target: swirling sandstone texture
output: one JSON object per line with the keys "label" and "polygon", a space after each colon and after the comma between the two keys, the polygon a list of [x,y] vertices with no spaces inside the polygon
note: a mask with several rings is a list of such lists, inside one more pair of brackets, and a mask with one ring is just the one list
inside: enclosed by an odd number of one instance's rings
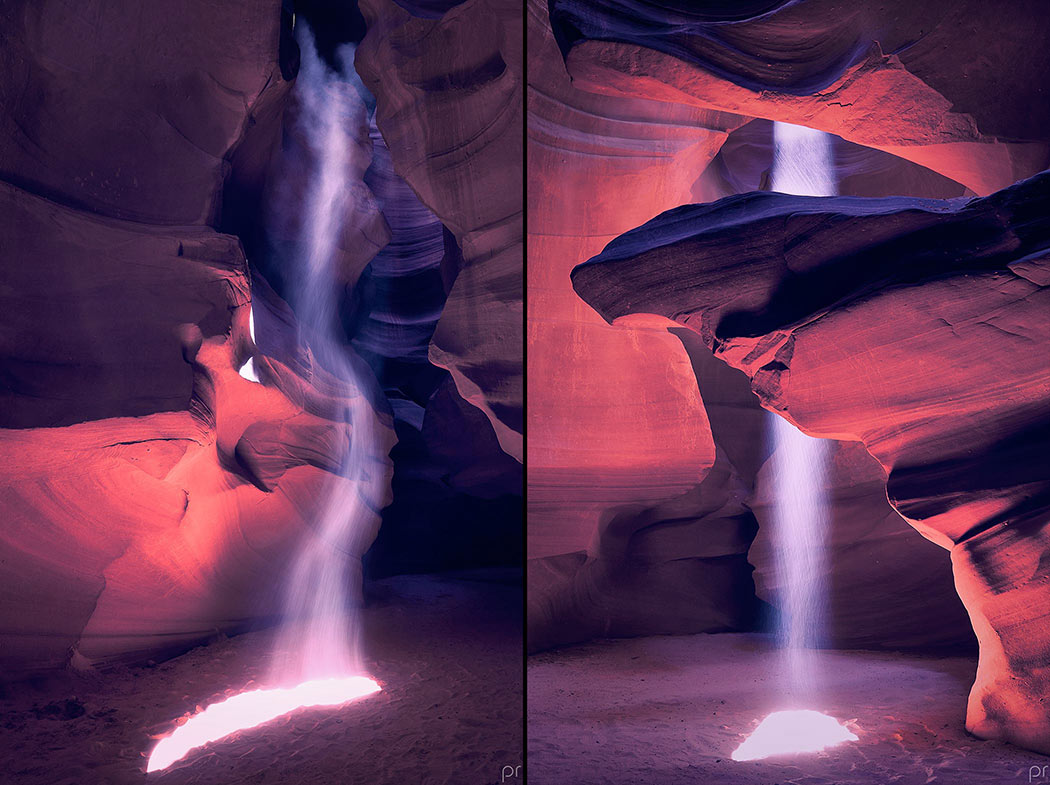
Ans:
{"label": "swirling sandstone texture", "polygon": [[353,348],[370,363],[392,406],[398,443],[391,455],[396,467],[392,485],[393,501],[383,512],[382,528],[367,557],[368,575],[377,576],[399,572],[428,572],[521,562],[523,465],[502,450],[491,423],[482,411],[463,400],[450,373],[429,363],[428,348],[447,295],[445,284],[452,279],[462,260],[454,237],[396,173],[385,140],[372,123],[372,162],[363,179],[378,200],[392,238],[370,263],[354,294],[360,294],[362,317],[351,328]]}
{"label": "swirling sandstone texture", "polygon": [[844,4],[836,0],[697,5],[673,0],[659,2],[570,0],[551,0],[551,19],[570,74],[578,88],[608,95],[644,97],[677,104],[799,124],[836,134],[850,141],[890,153],[940,173],[983,195],[1038,172],[1049,163],[1050,102],[1046,101],[1043,75],[1050,69],[1050,54],[1042,44],[1050,34],[1050,20],[1036,0],[1011,4],[1009,13],[981,0],[918,3],[902,0],[877,4]]}
{"label": "swirling sandstone texture", "polygon": [[[145,658],[180,648],[274,612],[282,567],[311,528],[320,500],[340,479],[337,459],[352,435],[340,416],[354,395],[377,399],[375,389],[352,389],[327,374],[297,343],[295,319],[271,293],[254,304],[256,331],[270,358],[259,352],[248,334],[252,287],[239,239],[216,231],[226,182],[262,183],[279,139],[281,111],[297,61],[278,3],[111,3],[90,9],[52,0],[6,3],[0,13],[0,55],[5,75],[0,91],[0,235],[3,239],[0,297],[5,326],[0,334],[0,450],[4,471],[0,484],[0,635],[0,667],[8,674],[62,665]],[[389,475],[390,417],[376,414],[379,439],[374,470]],[[373,509],[351,551],[358,558],[375,534],[379,511]],[[252,355],[261,384],[244,379],[237,370]]]}
{"label": "swirling sandstone texture", "polygon": [[[568,272],[621,232],[677,204],[693,200],[694,184],[743,117],[631,98],[610,98],[581,92],[570,83],[547,19],[546,2],[528,3],[529,92],[528,97],[528,368],[529,390],[528,492],[529,648],[533,650],[596,636],[737,629],[752,624],[756,609],[746,552],[756,524],[741,502],[747,493],[729,460],[719,460],[689,355],[663,322],[634,324],[630,329],[610,329],[570,291]],[[719,607],[718,598],[740,597]]]}
{"label": "swirling sandstone texture", "polygon": [[988,197],[952,200],[819,198],[753,193],[671,210],[621,237],[572,274],[575,290],[608,320],[639,313],[664,315],[698,334],[719,359],[744,372],[762,403],[813,435],[860,441],[887,473],[888,498],[899,513],[928,539],[950,550],[956,584],[980,643],[980,661],[967,712],[967,728],[980,737],[1002,739],[1050,753],[1048,599],[1048,514],[1050,510],[1050,465],[1044,443],[1050,430],[1050,355],[1043,348],[1050,336],[1050,173],[1041,173]]}
{"label": "swirling sandstone texture", "polygon": [[463,253],[460,269],[447,271],[453,283],[429,348],[431,362],[450,371],[461,397],[483,411],[490,420],[503,450],[520,462],[523,456],[521,317],[522,309],[522,48],[520,5],[510,0],[472,0],[454,5],[438,3],[400,4],[391,0],[363,0],[361,7],[369,29],[356,54],[356,68],[377,102],[376,121],[393,157],[395,170],[455,237]]}
{"label": "swirling sandstone texture", "polygon": [[[773,155],[771,121],[666,102],[588,92],[570,80],[548,20],[546,2],[528,6],[529,59],[528,134],[529,203],[528,316],[529,439],[528,444],[528,647],[535,650],[600,636],[750,629],[778,589],[769,539],[775,529],[767,420],[744,375],[719,363],[697,335],[663,318],[639,317],[608,326],[572,292],[568,272],[625,230],[677,205],[766,187]],[[940,549],[918,537],[886,502],[884,470],[854,443],[835,444],[825,481],[829,499],[830,643],[843,646],[930,647],[973,639]],[[844,193],[882,196],[898,187],[916,196],[959,197],[966,187],[909,161],[835,138],[836,176]]]}

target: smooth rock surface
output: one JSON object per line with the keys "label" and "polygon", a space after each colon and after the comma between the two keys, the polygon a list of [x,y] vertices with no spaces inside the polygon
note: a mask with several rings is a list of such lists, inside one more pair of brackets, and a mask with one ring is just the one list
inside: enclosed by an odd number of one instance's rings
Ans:
{"label": "smooth rock surface", "polygon": [[987,194],[1041,170],[1050,162],[1050,120],[1042,75],[1050,65],[1041,43],[1050,33],[1050,25],[1038,2],[1017,2],[1008,13],[981,1],[913,3],[903,0],[878,5],[844,4],[835,0],[696,7],[671,0],[664,2],[553,0],[551,18],[576,86],[609,95],[641,97],[809,126],[899,156],[955,180],[979,194]]}
{"label": "smooth rock surface", "polygon": [[[768,188],[773,155],[772,122],[645,99],[588,93],[568,78],[542,2],[529,5],[529,314],[529,470],[528,475],[529,647],[531,651],[599,636],[748,628],[777,595],[766,528],[772,525],[766,419],[744,376],[718,362],[697,335],[664,318],[636,317],[608,326],[570,290],[568,272],[629,225],[664,209],[697,200],[712,201],[729,193]],[[880,467],[864,472],[837,462],[827,480],[832,505],[829,565],[834,609],[829,645],[888,647],[941,646],[973,638],[951,584],[950,564],[942,553],[916,536],[886,502]],[[834,138],[835,174],[847,194],[884,195],[897,188],[918,196],[952,197],[964,194],[964,186],[901,158]],[[918,540],[906,557],[887,558],[900,541]],[[881,555],[873,561],[855,558],[862,541]],[[749,563],[757,566],[758,601],[751,593]],[[732,506],[714,502],[732,495]]]}
{"label": "smooth rock surface", "polygon": [[[529,648],[533,650],[603,634],[727,629],[750,625],[756,611],[745,555],[754,524],[742,509],[740,488],[706,486],[708,499],[698,490],[716,461],[715,446],[688,353],[662,320],[611,330],[570,289],[569,271],[626,228],[692,198],[694,185],[732,129],[744,123],[745,118],[646,101],[595,96],[575,88],[566,72],[548,22],[546,2],[528,3],[529,58],[528,131],[528,389],[529,395],[528,486]],[[645,542],[693,536],[696,545],[676,564],[665,548],[648,553]],[[718,608],[728,589],[742,592],[741,598]],[[726,481],[735,474],[727,462],[719,475]],[[710,540],[705,533],[705,514],[712,515]]]}
{"label": "smooth rock surface", "polygon": [[895,508],[926,537],[951,551],[957,589],[969,612],[982,652],[967,714],[967,728],[983,738],[1000,738],[1047,753],[1050,715],[1040,707],[1050,692],[1050,639],[1045,635],[1048,575],[1045,564],[1050,468],[1044,442],[1050,424],[1047,386],[1050,355],[1038,349],[1050,338],[1050,224],[1047,220],[1050,174],[1042,173],[986,198],[942,202],[899,198],[868,200],[749,194],[671,211],[611,243],[601,255],[574,270],[574,287],[609,320],[631,313],[663,313],[697,332],[720,359],[745,372],[763,403],[813,435],[861,441],[888,473],[888,495]]}
{"label": "smooth rock surface", "polygon": [[429,350],[431,362],[450,371],[461,396],[487,414],[505,452],[519,461],[523,460],[523,361],[521,349],[523,211],[521,195],[522,45],[520,5],[506,0],[472,0],[417,17],[392,0],[366,0],[360,5],[369,29],[357,52],[355,66],[377,101],[376,122],[391,151],[395,170],[456,238],[462,252],[462,267],[457,271]]}
{"label": "smooth rock surface", "polygon": [[[237,239],[204,227],[162,228],[89,215],[3,185],[3,235],[16,241],[3,269],[9,322],[3,346],[7,376],[0,445],[4,467],[0,505],[7,514],[0,538],[4,564],[0,594],[0,623],[6,634],[1,660],[8,674],[76,663],[138,658],[185,647],[220,630],[233,630],[278,610],[280,582],[275,580],[302,537],[310,537],[319,499],[340,478],[333,457],[352,437],[340,416],[349,394],[374,398],[374,390],[348,390],[306,356],[300,373],[257,352],[248,334],[249,286],[247,266]],[[377,413],[377,470],[389,476],[393,432]],[[358,558],[375,536],[380,498],[350,548]],[[252,355],[262,384],[242,379],[237,370]],[[255,315],[266,324],[266,304],[258,303]]]}

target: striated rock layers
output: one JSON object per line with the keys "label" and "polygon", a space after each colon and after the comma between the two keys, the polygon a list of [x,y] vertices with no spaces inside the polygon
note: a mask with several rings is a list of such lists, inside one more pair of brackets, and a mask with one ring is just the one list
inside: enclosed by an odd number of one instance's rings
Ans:
{"label": "striated rock layers", "polygon": [[[4,314],[0,343],[0,453],[5,470],[0,481],[0,667],[8,674],[61,665],[137,659],[191,644],[274,612],[284,565],[303,537],[311,537],[319,502],[340,479],[336,458],[352,435],[342,421],[349,395],[378,400],[374,389],[350,390],[319,367],[308,350],[295,349],[297,328],[287,307],[265,290],[253,308],[258,335],[272,356],[260,355],[249,334],[250,288],[247,262],[237,238],[216,231],[228,181],[247,189],[263,184],[280,138],[281,110],[299,59],[279,3],[167,1],[148,5],[114,2],[86,13],[58,0],[6,3],[0,14],[0,58],[7,76],[0,88],[0,309]],[[379,414],[375,471],[389,476],[390,417]],[[349,549],[358,559],[376,533],[378,510]],[[261,383],[250,382],[237,371],[251,356]],[[276,324],[283,336],[266,339]]]}
{"label": "striated rock layers", "polygon": [[522,297],[522,43],[520,4],[506,0],[470,0],[448,8],[439,3],[417,4],[415,16],[394,0],[365,0],[360,4],[369,29],[356,54],[356,68],[377,102],[376,122],[391,151],[396,172],[410,185],[422,201],[454,235],[463,253],[460,269],[446,271],[452,285],[429,349],[431,362],[450,371],[460,395],[487,415],[505,452],[519,461],[523,459]]}
{"label": "striated rock layers", "polygon": [[[587,92],[566,71],[542,1],[528,5],[529,92],[528,101],[529,240],[527,317],[529,416],[528,465],[528,647],[532,651],[600,636],[696,632],[751,628],[776,590],[768,539],[772,526],[766,418],[744,375],[718,362],[696,334],[662,317],[631,317],[611,328],[571,291],[570,271],[624,231],[680,204],[766,187],[772,158],[772,122],[681,104]],[[922,541],[886,502],[884,470],[854,444],[838,444],[826,479],[833,504],[830,566],[832,644],[845,646],[934,647],[973,638],[952,585],[950,567],[936,546]],[[881,196],[898,187],[913,195],[946,197],[964,194],[964,186],[901,158],[835,139],[836,174],[846,193]]]}
{"label": "striated rock layers", "polygon": [[1050,173],[1042,173],[985,198],[951,200],[818,198],[752,193],[672,210],[615,240],[600,255],[573,272],[574,288],[608,320],[639,313],[664,315],[698,333],[719,359],[744,372],[762,403],[813,435],[861,442],[886,470],[889,501],[923,536],[950,550],[957,590],[967,609],[980,645],[980,660],[967,711],[967,728],[980,737],[1002,739],[1049,753],[1050,717],[1044,705],[1050,694],[1047,555],[1050,463],[1044,445],[1050,429],[1050,355],[1043,348],[1050,337]]}
{"label": "striated rock layers", "polygon": [[491,423],[480,409],[462,400],[450,373],[429,363],[428,348],[446,298],[445,271],[458,269],[459,247],[450,233],[395,172],[384,138],[372,123],[372,161],[364,180],[380,204],[392,238],[370,263],[356,289],[367,311],[353,328],[351,345],[369,362],[393,409],[398,443],[391,455],[395,465],[391,505],[384,509],[381,530],[366,559],[367,576],[377,576],[400,572],[430,572],[490,565],[521,564],[523,465],[502,450]]}
{"label": "striated rock layers", "polygon": [[[0,448],[5,469],[0,485],[2,582],[0,617],[4,639],[0,662],[8,673],[59,665],[136,658],[181,647],[276,611],[283,567],[303,537],[310,537],[319,502],[341,478],[333,458],[353,435],[341,421],[345,388],[305,358],[301,375],[258,353],[253,360],[262,385],[242,378],[237,370],[254,350],[248,333],[249,289],[247,265],[236,239],[205,227],[158,227],[97,217],[63,207],[10,186],[1,185],[0,232],[13,250],[0,270],[6,319],[2,345],[5,388]],[[358,558],[375,535],[379,520],[377,510],[354,546]],[[389,473],[390,424],[381,433],[378,471]]]}
{"label": "striated rock layers", "polygon": [[900,0],[879,4],[844,4],[836,0],[806,0],[802,2],[760,2],[700,8],[678,0],[593,2],[589,0],[551,0],[551,19],[571,75],[578,88],[609,95],[640,97],[804,125],[832,133],[859,144],[888,152],[949,177],[983,196],[1050,165],[1050,112],[1042,76],[1050,66],[1050,58],[1042,44],[1050,33],[1050,23],[1037,0],[1012,3],[1009,12],[980,0],[916,3]]}
{"label": "striated rock layers", "polygon": [[[694,185],[731,131],[747,118],[632,98],[613,98],[580,92],[569,80],[547,19],[547,3],[536,0],[528,4],[529,91],[528,96],[528,391],[529,413],[528,468],[528,648],[534,650],[604,635],[737,629],[753,624],[756,608],[745,555],[756,524],[740,503],[746,493],[729,461],[719,461],[689,355],[664,320],[635,323],[628,329],[613,329],[599,320],[571,290],[568,272],[622,232],[671,207],[693,200]],[[722,488],[708,481],[705,499],[698,489],[717,462]],[[740,597],[719,607],[718,598]]]}
{"label": "striated rock layers", "polygon": [[420,3],[378,2],[364,9],[369,20],[367,36],[357,48],[356,67],[375,96],[369,166],[363,178],[389,230],[389,240],[360,272],[341,309],[347,338],[373,368],[393,410],[399,443],[395,451],[394,502],[383,511],[383,528],[367,559],[368,575],[379,576],[404,571],[444,570],[491,564],[520,563],[522,514],[521,183],[520,110],[520,23],[511,4],[475,3],[468,7],[441,1]]}

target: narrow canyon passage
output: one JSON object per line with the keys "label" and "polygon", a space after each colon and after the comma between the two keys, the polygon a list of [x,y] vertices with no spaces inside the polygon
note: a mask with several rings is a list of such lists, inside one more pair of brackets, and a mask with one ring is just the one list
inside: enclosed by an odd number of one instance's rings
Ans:
{"label": "narrow canyon passage", "polygon": [[0,678],[2,779],[30,783],[262,781],[312,784],[348,781],[486,781],[522,766],[521,587],[522,490],[521,17],[492,0],[457,3],[315,0],[112,2],[72,11],[64,1],[16,2],[0,7],[0,55],[7,77],[0,98],[0,444]]}
{"label": "narrow canyon passage", "polygon": [[[1006,782],[1044,772],[1047,743],[1047,453],[1047,352],[1047,194],[1050,138],[1038,82],[1050,61],[1016,54],[1050,34],[1033,3],[998,14],[976,2],[841,7],[830,0],[740,4],[556,0],[529,4],[529,199],[529,412],[537,437],[529,477],[528,608],[530,761],[543,782]],[[830,744],[815,744],[805,728],[829,733]]]}
{"label": "narrow canyon passage", "polygon": [[1050,781],[1050,17],[1046,0],[879,0],[98,0],[2,0],[0,25],[0,785],[344,785],[599,785],[946,785]]}

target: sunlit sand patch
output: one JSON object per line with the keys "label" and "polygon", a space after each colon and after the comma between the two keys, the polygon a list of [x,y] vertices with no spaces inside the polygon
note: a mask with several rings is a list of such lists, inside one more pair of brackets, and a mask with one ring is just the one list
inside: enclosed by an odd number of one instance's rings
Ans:
{"label": "sunlit sand patch", "polygon": [[299,708],[338,705],[375,693],[381,689],[378,683],[369,677],[355,676],[342,678],[321,679],[304,682],[294,687],[249,691],[211,705],[189,719],[169,736],[160,741],[150,756],[146,771],[151,772],[164,769],[182,758],[192,750],[210,742],[217,741],[235,732],[255,727]]}
{"label": "sunlit sand patch", "polygon": [[845,726],[830,716],[811,710],[788,710],[775,712],[767,716],[754,731],[732,754],[732,759],[736,761],[754,760],[779,755],[816,752],[846,741],[855,741],[859,738]]}

